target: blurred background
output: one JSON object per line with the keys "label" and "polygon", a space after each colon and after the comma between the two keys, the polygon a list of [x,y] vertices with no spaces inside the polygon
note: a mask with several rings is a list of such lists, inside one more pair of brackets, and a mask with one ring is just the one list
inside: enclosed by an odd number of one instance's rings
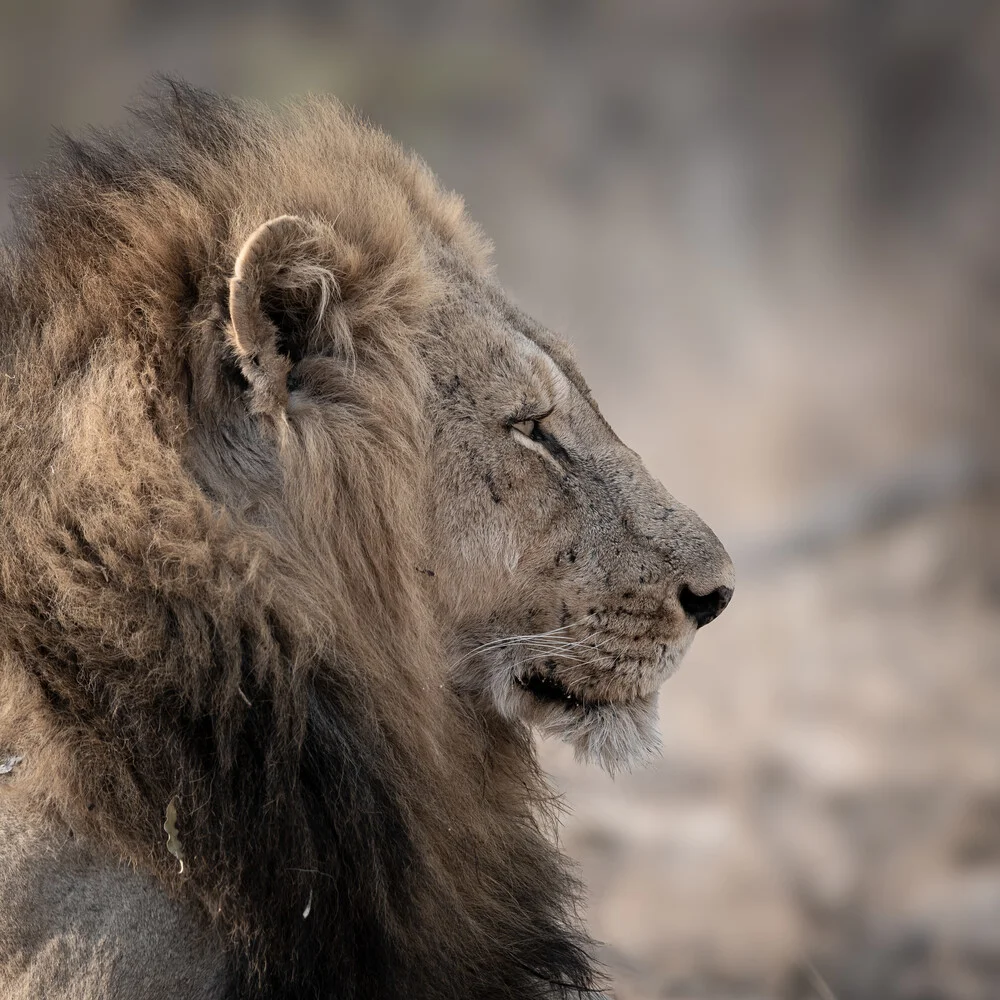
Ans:
{"label": "blurred background", "polygon": [[620,999],[997,1000],[1000,988],[1000,6],[987,0],[546,0],[302,0],[208,4],[187,0],[1,0],[0,26],[0,223],[14,176],[44,156],[53,128],[114,123],[156,70],[220,90],[275,101],[308,91],[335,92],[422,154],[496,240],[499,276],[521,306],[571,339],[606,415],[664,483],[715,527],[736,559],[739,585],[730,611],[703,634],[660,698],[665,756],[648,770],[616,779],[576,766],[564,746],[544,745],[543,756],[569,806],[562,838],[589,886],[588,917]]}

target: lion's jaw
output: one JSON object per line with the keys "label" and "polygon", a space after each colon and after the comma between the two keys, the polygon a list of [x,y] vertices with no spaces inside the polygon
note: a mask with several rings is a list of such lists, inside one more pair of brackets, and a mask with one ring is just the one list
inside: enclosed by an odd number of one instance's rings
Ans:
{"label": "lion's jaw", "polygon": [[574,690],[560,678],[559,669],[566,661],[566,654],[557,654],[539,661],[537,655],[506,647],[497,652],[483,655],[488,694],[499,713],[506,718],[517,719],[537,727],[543,734],[559,738],[573,747],[578,759],[598,764],[612,773],[644,763],[658,752],[660,745],[657,704],[658,689],[631,695],[602,698]]}
{"label": "lion's jaw", "polygon": [[592,613],[567,626],[496,638],[474,645],[470,639],[456,669],[460,685],[505,718],[532,725],[545,735],[556,737],[572,746],[578,759],[601,766],[611,774],[646,763],[659,752],[661,744],[658,721],[659,687],[676,671],[693,638],[694,628],[682,631],[679,638],[671,638],[664,622],[649,615],[646,635],[633,635],[637,615]]}

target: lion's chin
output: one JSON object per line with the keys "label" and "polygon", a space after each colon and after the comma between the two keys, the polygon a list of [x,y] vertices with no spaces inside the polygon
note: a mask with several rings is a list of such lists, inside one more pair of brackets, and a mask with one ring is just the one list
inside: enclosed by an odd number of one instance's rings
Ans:
{"label": "lion's chin", "polygon": [[558,737],[573,747],[577,759],[596,764],[612,774],[645,764],[661,751],[657,705],[657,692],[620,701],[588,699],[571,691],[553,676],[532,673],[513,681],[500,707],[503,714],[516,717],[535,726],[545,735]]}

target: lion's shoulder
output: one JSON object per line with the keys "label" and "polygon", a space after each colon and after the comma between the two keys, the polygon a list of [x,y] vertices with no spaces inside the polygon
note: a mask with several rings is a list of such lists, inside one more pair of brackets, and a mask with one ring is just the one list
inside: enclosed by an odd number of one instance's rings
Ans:
{"label": "lion's shoulder", "polygon": [[158,1000],[223,1000],[231,991],[224,948],[203,919],[187,905],[166,895],[153,877],[117,862],[45,809],[31,758],[6,757],[0,763],[9,765],[9,772],[0,776],[0,840],[4,857],[0,869],[0,984],[5,1000],[83,1000],[88,997],[149,997]]}

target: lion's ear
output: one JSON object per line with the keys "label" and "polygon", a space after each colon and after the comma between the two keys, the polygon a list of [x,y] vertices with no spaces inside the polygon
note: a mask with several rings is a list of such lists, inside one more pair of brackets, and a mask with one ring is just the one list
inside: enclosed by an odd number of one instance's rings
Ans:
{"label": "lion's ear", "polygon": [[254,410],[275,415],[285,410],[288,398],[287,380],[292,366],[306,354],[310,340],[320,327],[331,299],[337,292],[337,281],[324,262],[326,246],[321,226],[300,217],[287,215],[266,221],[249,236],[237,256],[229,285],[230,343],[240,367],[251,388]]}

